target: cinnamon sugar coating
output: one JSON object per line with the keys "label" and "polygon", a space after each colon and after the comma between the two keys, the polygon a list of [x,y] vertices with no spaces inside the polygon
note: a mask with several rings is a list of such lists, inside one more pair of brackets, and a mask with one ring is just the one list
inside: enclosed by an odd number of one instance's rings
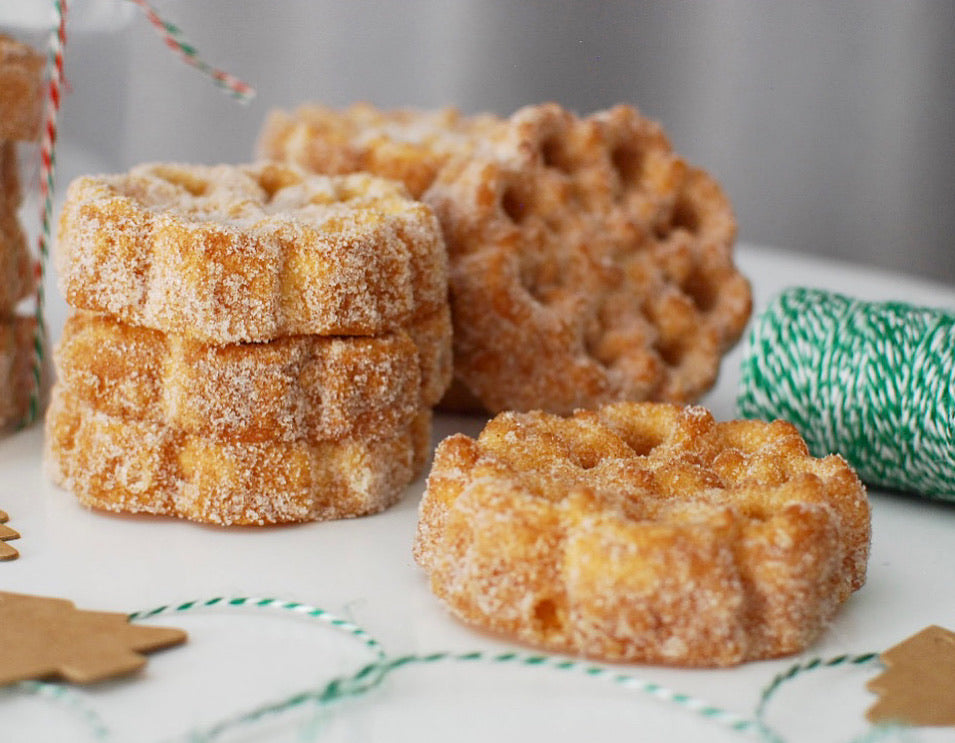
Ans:
{"label": "cinnamon sugar coating", "polygon": [[19,180],[16,146],[12,141],[0,141],[0,317],[9,316],[19,301],[29,295],[36,286],[32,260],[24,233],[19,222],[18,211],[22,196]]}
{"label": "cinnamon sugar coating", "polygon": [[27,415],[30,399],[35,385],[34,374],[35,361],[34,352],[34,340],[36,329],[36,320],[32,317],[16,317],[0,318],[0,430],[11,426],[25,419]]}
{"label": "cinnamon sugar coating", "polygon": [[448,307],[446,257],[437,222],[428,207],[411,199],[401,184],[362,174],[334,177],[309,175],[291,166],[266,162],[244,166],[143,165],[124,175],[82,177],[71,184],[61,216],[56,255],[62,288],[72,312],[55,353],[59,376],[47,417],[46,462],[52,478],[88,505],[107,510],[161,514],[220,524],[263,524],[344,518],[378,512],[395,502],[423,466],[430,450],[431,406],[442,396],[451,376],[450,312]]}
{"label": "cinnamon sugar coating", "polygon": [[19,166],[17,154],[16,143],[8,140],[0,141],[0,209],[5,208],[13,212],[20,206],[22,195],[18,170]]}
{"label": "cinnamon sugar coating", "polygon": [[27,45],[0,33],[0,140],[36,140],[39,135],[42,117],[42,91],[44,56]]}
{"label": "cinnamon sugar coating", "polygon": [[410,423],[393,435],[373,440],[354,438],[314,441],[241,441],[198,436],[149,420],[114,416],[92,408],[62,385],[54,387],[46,419],[45,466],[53,481],[73,492],[84,505],[104,510],[165,515],[221,525],[257,525],[345,518],[379,512],[396,502],[426,460],[430,440],[431,412],[423,408]]}
{"label": "cinnamon sugar coating", "polygon": [[32,258],[29,251],[26,239],[15,210],[6,210],[0,202],[0,317],[10,316],[20,301],[29,295],[35,287],[35,278]]}
{"label": "cinnamon sugar coating", "polygon": [[112,315],[122,321],[217,344],[269,340],[287,335],[376,335],[406,326],[411,320],[440,310],[447,303],[446,255],[436,220],[428,207],[410,199],[402,185],[363,174],[334,177],[308,175],[294,167],[270,162],[244,166],[212,166],[157,164],[138,166],[125,175],[80,177],[70,185],[61,215],[56,256],[61,288],[70,306]]}
{"label": "cinnamon sugar coating", "polygon": [[562,414],[614,400],[657,400],[682,403],[695,401],[715,383],[721,357],[739,338],[752,309],[750,287],[731,260],[736,228],[730,204],[715,181],[674,154],[661,128],[624,105],[582,119],[555,105],[527,107],[514,114],[485,153],[445,168],[424,197],[439,217],[450,253],[455,375],[490,411],[543,409]]}
{"label": "cinnamon sugar coating", "polygon": [[618,399],[693,402],[714,384],[722,355],[738,340],[751,312],[751,291],[731,259],[737,231],[731,205],[716,181],[675,154],[662,128],[627,105],[580,117],[553,103],[524,107],[505,120],[490,116],[463,117],[452,110],[379,112],[365,105],[342,110],[305,106],[290,114],[273,111],[264,126],[259,145],[262,154],[293,161],[316,171],[341,172],[361,168],[404,180],[438,215],[449,254],[454,343],[454,407],[469,407],[473,398],[489,411],[542,409],[564,413]]}
{"label": "cinnamon sugar coating", "polygon": [[692,666],[724,666],[799,652],[813,642],[848,596],[864,584],[870,539],[870,513],[864,487],[841,457],[812,458],[795,428],[786,422],[733,421],[717,423],[702,407],[622,402],[563,418],[545,413],[503,413],[491,420],[476,441],[458,433],[439,444],[421,507],[413,555],[429,575],[432,589],[460,619],[533,645],[601,659]]}
{"label": "cinnamon sugar coating", "polygon": [[197,435],[258,442],[355,438],[370,440],[394,434],[407,427],[423,407],[432,407],[441,396],[449,378],[450,323],[445,312],[416,322],[414,332],[402,330],[375,337],[290,336],[266,343],[211,345],[141,327],[125,325],[106,316],[80,312],[67,319],[54,355],[59,382],[91,407],[108,415],[141,418]]}
{"label": "cinnamon sugar coating", "polygon": [[294,163],[312,172],[331,174],[341,174],[364,171],[403,182],[414,197],[418,198],[425,192],[449,159],[469,156],[481,136],[500,124],[493,115],[465,116],[453,108],[431,110],[401,109],[382,111],[367,103],[357,103],[341,110],[314,104],[304,104],[291,112],[272,110],[264,122],[257,146],[259,157]]}

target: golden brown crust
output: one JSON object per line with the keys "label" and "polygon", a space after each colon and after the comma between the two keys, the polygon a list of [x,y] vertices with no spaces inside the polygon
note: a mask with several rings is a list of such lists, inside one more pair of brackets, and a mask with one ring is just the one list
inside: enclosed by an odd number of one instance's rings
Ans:
{"label": "golden brown crust", "polygon": [[57,257],[64,294],[73,309],[56,352],[59,375],[47,417],[46,461],[53,479],[90,506],[110,510],[161,514],[220,524],[261,524],[343,518],[377,512],[394,503],[425,463],[430,449],[431,410],[451,380],[451,353],[445,253],[436,220],[428,207],[410,199],[402,185],[363,174],[335,177],[314,176],[287,165],[266,162],[247,166],[145,165],[125,175],[78,178],[71,186],[61,217]]}
{"label": "golden brown crust", "polygon": [[32,48],[0,33],[0,140],[35,140],[39,136],[42,114],[42,82],[44,57]]}
{"label": "golden brown crust", "polygon": [[406,330],[416,347],[418,353],[421,384],[420,390],[421,405],[434,408],[442,398],[450,385],[453,373],[452,350],[452,328],[449,308],[446,304],[438,310],[426,316],[415,318]]}
{"label": "golden brown crust", "polygon": [[28,416],[30,400],[36,386],[34,371],[37,365],[34,349],[37,324],[33,317],[0,318],[0,431],[23,421]]}
{"label": "golden brown crust", "polygon": [[474,408],[462,387],[490,411],[541,409],[564,413],[618,399],[694,402],[714,383],[722,354],[738,340],[752,308],[749,285],[732,264],[735,222],[730,204],[715,181],[674,154],[661,127],[624,105],[581,118],[553,103],[525,107],[506,120],[489,115],[462,117],[453,110],[381,112],[364,104],[340,111],[307,105],[292,113],[273,112],[263,128],[259,152],[322,172],[345,172],[361,168],[402,180],[436,210],[450,254],[450,283],[454,329],[455,409]]}
{"label": "golden brown crust", "polygon": [[870,536],[869,506],[861,483],[841,457],[812,458],[794,427],[782,422],[731,421],[717,424],[703,408],[653,403],[617,403],[563,418],[543,413],[502,413],[490,422],[477,440],[458,434],[439,444],[422,502],[414,550],[415,558],[430,576],[431,587],[454,614],[468,622],[549,649],[606,659],[694,666],[723,666],[798,652],[814,640],[843,601],[864,583]]}
{"label": "golden brown crust", "polygon": [[11,141],[0,141],[0,317],[9,316],[19,301],[29,295],[35,287],[34,263],[28,247],[26,238],[19,221],[18,212],[22,196],[19,178],[16,145]]}
{"label": "golden brown crust", "polygon": [[421,410],[409,424],[391,436],[375,440],[356,439],[241,442],[193,435],[144,419],[124,418],[97,411],[78,399],[67,387],[55,386],[46,419],[45,465],[53,481],[74,493],[83,504],[105,510],[166,515],[222,525],[267,524],[346,518],[379,512],[397,501],[424,462],[430,437],[431,410]]}
{"label": "golden brown crust", "polygon": [[[283,441],[351,438],[378,439],[406,428],[423,407],[432,407],[440,398],[448,376],[447,354],[433,348],[449,349],[450,326],[445,324],[445,333],[432,332],[445,313],[417,322],[415,332],[398,331],[377,337],[292,336],[267,343],[215,346],[145,328],[126,325],[105,316],[80,312],[67,319],[54,355],[59,382],[92,407],[109,415],[140,418],[195,434],[244,441]],[[415,345],[415,336],[422,337],[422,348]]]}
{"label": "golden brown crust", "polygon": [[0,201],[0,317],[10,316],[20,301],[29,296],[35,287],[34,262],[28,248],[27,242],[15,210],[6,208]]}
{"label": "golden brown crust", "polygon": [[439,216],[449,252],[456,377],[491,411],[541,409],[564,413],[618,399],[692,402],[714,385],[722,354],[738,340],[751,311],[751,289],[731,261],[736,228],[730,205],[715,181],[674,154],[661,128],[624,105],[581,119],[555,105],[527,107],[515,113],[484,152],[445,168],[424,197]]}
{"label": "golden brown crust", "polygon": [[414,197],[420,197],[431,184],[448,159],[469,155],[475,145],[475,137],[497,125],[496,116],[463,116],[454,108],[431,110],[402,109],[382,111],[367,103],[357,103],[341,110],[314,104],[305,104],[290,112],[275,110],[270,112],[263,125],[257,146],[259,157],[290,162],[317,173],[340,174],[364,171],[403,182]]}
{"label": "golden brown crust", "polygon": [[4,204],[11,213],[16,211],[21,202],[22,194],[20,185],[18,156],[15,141],[0,141],[0,204]]}
{"label": "golden brown crust", "polygon": [[247,166],[142,165],[123,175],[79,178],[71,184],[61,215],[56,258],[62,292],[71,306],[112,315],[125,322],[218,344],[267,340],[294,334],[341,335],[375,335],[405,326],[413,319],[439,311],[447,302],[446,257],[438,226],[429,208],[410,199],[401,185],[363,174],[335,177],[311,176],[289,165],[261,163]]}

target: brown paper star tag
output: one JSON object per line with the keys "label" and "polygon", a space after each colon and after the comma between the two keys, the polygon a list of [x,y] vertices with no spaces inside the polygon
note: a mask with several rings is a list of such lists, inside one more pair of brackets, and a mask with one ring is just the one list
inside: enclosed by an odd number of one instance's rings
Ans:
{"label": "brown paper star tag", "polygon": [[867,684],[867,688],[881,697],[867,712],[867,718],[872,722],[891,722],[938,726],[955,725],[955,633],[938,626],[930,626],[881,654],[881,659],[888,669]]}
{"label": "brown paper star tag", "polygon": [[79,610],[68,600],[0,592],[0,685],[19,680],[36,679],[58,676],[66,680],[81,683],[93,682],[132,672],[145,664],[147,658],[139,654],[182,643],[187,637],[182,630],[130,624],[125,614]]}
{"label": "brown paper star tag", "polygon": [[0,509],[0,561],[16,559],[20,553],[14,548],[7,544],[7,540],[16,539],[20,537],[19,533],[4,524],[9,520],[8,515]]}

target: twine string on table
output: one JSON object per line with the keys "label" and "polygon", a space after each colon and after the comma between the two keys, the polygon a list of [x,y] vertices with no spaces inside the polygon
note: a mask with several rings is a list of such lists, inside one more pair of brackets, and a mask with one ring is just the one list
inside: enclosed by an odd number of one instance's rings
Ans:
{"label": "twine string on table", "polygon": [[[333,629],[358,642],[373,654],[376,663],[382,662],[386,656],[379,642],[362,628],[323,609],[299,602],[257,597],[214,597],[160,606],[146,610],[134,612],[128,615],[129,621],[141,621],[164,615],[176,615],[209,609],[246,610],[273,610],[306,617]],[[107,741],[112,739],[112,733],[97,711],[87,704],[81,695],[65,684],[36,681],[23,681],[14,685],[18,691],[51,700],[62,704],[80,717],[96,740]],[[211,740],[230,730],[252,724],[266,717],[299,707],[316,697],[312,692],[306,692],[241,713],[203,729],[195,729],[181,738],[193,742]]]}
{"label": "twine string on table", "polygon": [[[172,604],[130,614],[129,619],[133,621],[171,614],[177,614],[215,607],[235,609],[249,608],[274,610],[304,616],[334,629],[357,641],[375,655],[375,661],[367,667],[374,668],[386,659],[386,654],[378,641],[362,628],[323,609],[298,602],[273,598],[243,597],[226,598],[215,597],[210,599],[189,601],[178,604]],[[321,706],[337,699],[342,690],[330,685],[318,696],[310,690],[292,695],[276,702],[267,703],[225,719],[205,728],[198,728],[188,733],[184,738],[192,743],[210,741],[231,730],[253,724],[265,718],[298,708],[312,702]],[[363,675],[359,683],[367,682]]]}
{"label": "twine string on table", "polygon": [[[37,240],[37,258],[34,267],[36,285],[34,314],[36,323],[33,341],[32,385],[26,413],[20,427],[26,427],[36,421],[40,413],[43,375],[47,352],[46,343],[44,280],[49,259],[52,231],[58,116],[61,105],[64,76],[64,56],[67,38],[68,0],[52,0],[52,26],[48,37],[45,79],[46,91],[44,107],[44,122],[41,133],[39,188],[41,200],[40,231]],[[127,0],[140,8],[150,22],[161,34],[168,47],[177,52],[182,60],[204,73],[218,86],[242,103],[247,103],[255,96],[255,90],[248,84],[228,73],[205,62],[194,47],[185,40],[179,28],[161,17],[146,0]]]}
{"label": "twine string on table", "polygon": [[[841,667],[875,665],[878,661],[877,654],[842,655],[829,659],[817,658],[800,663],[777,675],[761,692],[753,715],[748,717],[617,669],[570,658],[517,651],[494,652],[477,650],[468,652],[439,652],[423,654],[388,655],[377,640],[360,627],[325,610],[298,602],[269,598],[245,597],[228,598],[218,597],[166,605],[129,614],[130,621],[139,621],[159,616],[218,608],[234,610],[271,610],[304,616],[339,632],[364,646],[375,657],[352,674],[334,678],[323,685],[308,689],[239,713],[208,726],[191,730],[176,739],[193,743],[208,743],[227,733],[247,728],[267,718],[311,706],[320,712],[347,699],[367,696],[396,671],[415,666],[429,666],[448,662],[512,667],[541,668],[556,672],[579,674],[582,678],[598,680],[668,703],[733,732],[753,736],[768,743],[784,743],[785,738],[765,722],[766,709],[782,686],[807,673]],[[112,733],[97,711],[87,704],[82,695],[63,684],[31,681],[13,685],[15,690],[61,703],[83,719],[90,733],[99,741],[111,741]],[[871,743],[903,735],[908,729],[897,727],[873,726],[863,735],[854,739],[853,743]],[[319,733],[313,729],[311,740]]]}
{"label": "twine string on table", "polygon": [[838,452],[856,469],[862,480],[872,485],[914,492],[929,497],[955,501],[955,402],[951,388],[955,382],[955,314],[896,302],[868,302],[817,289],[792,288],[779,295],[753,324],[743,361],[737,404],[741,417],[788,420],[798,428],[815,457]]}
{"label": "twine string on table", "polygon": [[[847,667],[881,666],[879,654],[870,652],[856,655],[845,654],[826,659],[817,657],[791,666],[785,671],[778,674],[761,691],[753,719],[754,730],[765,743],[785,743],[785,738],[766,722],[766,711],[770,701],[776,696],[782,686],[809,672]],[[852,739],[851,743],[873,743],[893,737],[899,737],[907,732],[907,728],[899,725],[880,724],[871,727],[866,733]]]}
{"label": "twine string on table", "polygon": [[182,603],[161,606],[145,611],[131,613],[128,617],[131,622],[169,614],[180,614],[196,610],[218,607],[233,608],[250,607],[283,611],[309,617],[347,634],[358,640],[374,653],[378,659],[384,658],[385,654],[379,642],[360,627],[346,620],[341,619],[322,609],[298,602],[273,598],[241,597],[230,598],[216,597],[210,599],[189,601]]}
{"label": "twine string on table", "polygon": [[268,598],[214,598],[202,601],[192,601],[131,614],[129,619],[134,620],[216,606],[272,608],[303,614],[323,622],[363,643],[377,657],[353,674],[332,679],[325,686],[304,691],[239,714],[208,727],[191,731],[186,738],[191,741],[211,741],[232,729],[254,723],[266,717],[289,711],[310,704],[325,707],[351,697],[364,696],[381,684],[387,676],[399,669],[414,665],[430,665],[441,662],[480,662],[498,665],[521,665],[529,667],[546,667],[567,672],[577,672],[592,678],[600,678],[625,688],[643,692],[659,700],[669,702],[737,731],[747,730],[753,723],[748,719],[689,695],[675,692],[661,685],[581,661],[544,655],[517,652],[487,653],[477,651],[461,653],[441,652],[426,654],[410,654],[393,657],[386,655],[380,644],[360,627],[320,609],[297,603]]}
{"label": "twine string on table", "polygon": [[19,681],[10,688],[16,691],[55,702],[63,706],[76,715],[85,723],[87,729],[93,738],[98,741],[108,741],[111,736],[110,728],[95,709],[86,703],[85,699],[66,685],[41,681]]}

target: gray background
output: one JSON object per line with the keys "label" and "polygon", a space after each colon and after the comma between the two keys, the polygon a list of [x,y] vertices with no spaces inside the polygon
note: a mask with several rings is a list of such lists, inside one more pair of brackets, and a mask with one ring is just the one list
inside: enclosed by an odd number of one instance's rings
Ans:
{"label": "gray background", "polygon": [[255,84],[259,97],[248,107],[235,104],[167,50],[139,11],[121,0],[75,0],[66,69],[71,87],[63,112],[64,179],[83,168],[123,169],[144,160],[247,161],[267,109],[311,100],[340,105],[361,99],[386,107],[455,105],[466,111],[490,110],[505,114],[529,102],[556,100],[582,113],[627,101],[664,124],[677,150],[712,172],[724,185],[735,204],[742,241],[821,254],[955,282],[952,195],[955,184],[955,84],[955,3],[918,1],[780,2],[729,0],[714,2],[569,2],[534,0],[169,0],[154,2],[162,14],[178,24],[207,60]]}

